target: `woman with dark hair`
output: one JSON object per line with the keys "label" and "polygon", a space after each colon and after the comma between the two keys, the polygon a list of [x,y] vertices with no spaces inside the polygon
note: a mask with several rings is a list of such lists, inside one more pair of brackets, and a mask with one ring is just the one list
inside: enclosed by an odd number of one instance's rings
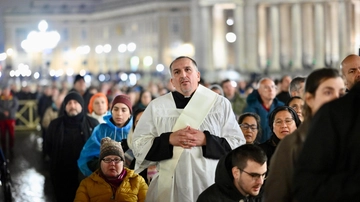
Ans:
{"label": "woman with dark hair", "polygon": [[240,128],[242,131],[246,140],[246,144],[252,144],[257,143],[256,140],[257,136],[261,136],[260,120],[260,116],[254,113],[248,112],[247,112],[240,115],[238,121]]}
{"label": "woman with dark hair", "polygon": [[298,129],[293,134],[289,135],[282,140],[273,156],[273,158],[269,168],[270,171],[267,180],[265,188],[265,200],[270,202],[275,201],[279,202],[286,201],[294,201],[292,186],[294,168],[303,144],[306,138],[310,123],[314,115],[322,105],[330,101],[338,98],[345,94],[345,87],[344,82],[339,73],[336,69],[326,68],[314,70],[307,78],[305,85],[305,92],[304,99],[305,103],[303,109],[304,121]]}
{"label": "woman with dark hair", "polygon": [[303,118],[302,112],[304,104],[304,100],[300,97],[298,96],[294,96],[290,98],[285,104],[285,106],[288,106],[293,108],[296,112],[299,118],[303,123],[304,120],[304,116]]}
{"label": "woman with dark hair", "polygon": [[137,111],[139,109],[145,109],[148,105],[153,99],[152,93],[148,90],[142,90],[144,91],[140,91],[142,92],[140,93],[138,102],[133,106],[133,111]]}
{"label": "woman with dark hair", "polygon": [[276,108],[270,113],[269,118],[269,125],[272,132],[272,134],[270,138],[265,142],[259,145],[266,153],[268,158],[268,165],[270,165],[270,161],[273,154],[274,153],[277,146],[282,139],[293,132],[300,126],[301,122],[295,110],[288,106],[281,106]]}

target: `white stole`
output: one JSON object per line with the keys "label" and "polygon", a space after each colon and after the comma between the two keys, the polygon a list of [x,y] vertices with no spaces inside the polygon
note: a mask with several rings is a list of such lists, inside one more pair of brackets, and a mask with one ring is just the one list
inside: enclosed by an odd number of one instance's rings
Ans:
{"label": "white stole", "polygon": [[[219,95],[207,88],[201,85],[200,84],[192,97],[178,118],[172,130],[174,132],[185,127],[190,126],[193,128],[198,129],[211,109]],[[160,166],[158,184],[158,190],[157,201],[172,202],[172,197],[174,194],[174,173],[179,159],[184,149],[178,146],[173,146],[173,156],[171,159],[165,160],[159,162]]]}

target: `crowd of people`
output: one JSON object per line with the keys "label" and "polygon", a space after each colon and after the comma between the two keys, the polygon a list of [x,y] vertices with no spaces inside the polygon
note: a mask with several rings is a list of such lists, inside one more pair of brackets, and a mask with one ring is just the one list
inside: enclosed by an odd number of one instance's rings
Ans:
{"label": "crowd of people", "polygon": [[[359,111],[356,105],[360,98],[360,57],[352,54],[343,59],[340,69],[322,68],[314,70],[307,76],[283,76],[277,81],[269,77],[260,78],[254,86],[252,81],[247,85],[242,80],[236,87],[229,78],[219,83],[207,83],[202,80],[195,60],[186,56],[177,57],[169,66],[171,77],[167,86],[136,86],[128,88],[116,86],[93,88],[87,87],[84,77],[76,75],[71,90],[57,88],[53,86],[45,87],[38,98],[38,112],[42,129],[44,161],[49,161],[49,170],[55,195],[57,201],[134,201],[163,202],[247,201],[251,202],[298,201],[349,201],[355,199],[359,191],[357,171],[360,166],[357,159],[360,153],[356,133]],[[6,148],[6,134],[9,134],[9,151],[13,147],[14,141],[15,114],[19,104],[17,94],[8,85],[1,89],[0,106],[1,148]]]}

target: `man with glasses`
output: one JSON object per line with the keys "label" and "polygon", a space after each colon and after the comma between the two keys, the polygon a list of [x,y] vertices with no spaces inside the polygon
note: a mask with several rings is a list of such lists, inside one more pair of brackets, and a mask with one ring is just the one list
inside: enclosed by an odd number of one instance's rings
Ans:
{"label": "man with glasses", "polygon": [[259,146],[252,144],[247,144],[239,147],[230,152],[220,160],[217,166],[215,175],[215,184],[212,185],[203,192],[202,192],[197,201],[198,202],[207,202],[230,201],[236,201],[259,202],[261,201],[261,188],[266,178],[267,170],[267,157],[264,151]]}

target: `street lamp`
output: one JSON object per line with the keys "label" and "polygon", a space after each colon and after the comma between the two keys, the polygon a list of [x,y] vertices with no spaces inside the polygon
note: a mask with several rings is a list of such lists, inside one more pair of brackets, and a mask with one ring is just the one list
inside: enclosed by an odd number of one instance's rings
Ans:
{"label": "street lamp", "polygon": [[21,42],[21,46],[25,51],[30,52],[41,52],[48,49],[52,49],[55,48],[60,40],[60,34],[56,31],[47,31],[48,25],[48,24],[45,20],[41,20],[38,26],[39,30],[40,31],[31,31],[28,35],[26,39]]}
{"label": "street lamp", "polygon": [[[44,51],[48,51],[54,49],[57,45],[60,40],[60,34],[56,31],[47,31],[48,27],[48,23],[44,20],[41,20],[38,25],[38,30],[40,31],[32,31],[28,34],[26,39],[21,42],[21,46],[27,53],[41,54],[36,57],[38,57],[43,56]],[[41,77],[43,63],[41,65],[42,59],[38,58],[37,65],[39,65],[39,69],[40,75]]]}

